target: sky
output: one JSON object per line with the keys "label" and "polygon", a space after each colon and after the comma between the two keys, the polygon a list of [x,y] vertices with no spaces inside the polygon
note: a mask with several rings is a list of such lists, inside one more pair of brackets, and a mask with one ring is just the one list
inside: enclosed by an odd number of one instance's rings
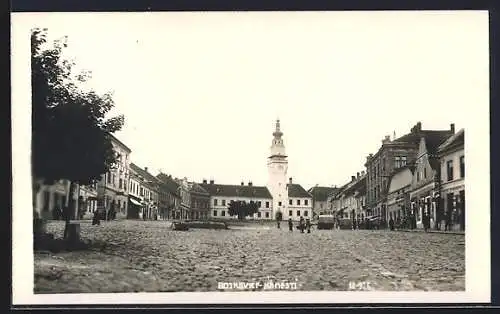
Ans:
{"label": "sky", "polygon": [[351,12],[127,13],[46,13],[35,15],[29,20],[33,27],[47,27],[52,38],[68,35],[67,56],[75,59],[78,68],[93,71],[88,86],[100,93],[113,91],[115,104],[114,113],[125,114],[125,126],[115,135],[132,149],[131,161],[155,174],[159,171],[196,181],[212,179],[221,184],[238,184],[241,180],[264,186],[267,181],[267,164],[276,118],[280,119],[289,163],[288,176],[307,189],[317,184],[323,186],[343,185],[357,172],[362,171],[368,154],[377,152],[385,135],[403,136],[420,120],[424,129],[448,129],[453,122],[456,128],[489,127],[475,123],[475,113],[484,121],[485,106],[489,106],[488,16],[486,12],[421,12]]}

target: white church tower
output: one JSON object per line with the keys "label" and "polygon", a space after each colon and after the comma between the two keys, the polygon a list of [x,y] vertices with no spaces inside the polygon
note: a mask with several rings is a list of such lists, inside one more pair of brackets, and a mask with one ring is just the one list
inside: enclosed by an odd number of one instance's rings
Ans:
{"label": "white church tower", "polygon": [[271,153],[268,162],[269,180],[267,186],[273,198],[273,208],[272,219],[275,219],[276,211],[281,211],[284,219],[287,215],[285,213],[285,207],[288,203],[287,178],[287,172],[288,164],[284,143],[282,138],[283,134],[280,130],[280,122],[279,118],[276,122],[276,128],[273,134],[273,138],[271,148],[270,147]]}

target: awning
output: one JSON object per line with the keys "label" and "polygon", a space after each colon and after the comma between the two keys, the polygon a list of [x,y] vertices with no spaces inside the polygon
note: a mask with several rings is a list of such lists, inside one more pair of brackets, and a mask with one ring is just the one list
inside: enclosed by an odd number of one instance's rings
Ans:
{"label": "awning", "polygon": [[142,204],[141,203],[137,201],[132,198],[128,199],[130,200],[130,202],[138,206],[142,206]]}

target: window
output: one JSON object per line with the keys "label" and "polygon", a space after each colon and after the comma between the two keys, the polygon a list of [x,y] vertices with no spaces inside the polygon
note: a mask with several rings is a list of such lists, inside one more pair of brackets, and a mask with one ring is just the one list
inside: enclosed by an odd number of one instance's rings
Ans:
{"label": "window", "polygon": [[401,164],[402,168],[404,166],[406,166],[407,162],[407,156],[401,156]]}
{"label": "window", "polygon": [[282,206],[282,202],[280,202],[282,201],[278,202],[278,206]]}
{"label": "window", "polygon": [[111,174],[109,173],[106,174],[107,178],[107,183],[111,183]]}
{"label": "window", "polygon": [[420,171],[417,171],[417,182],[421,181],[420,180]]}
{"label": "window", "polygon": [[300,205],[300,200],[298,198],[297,203],[297,205]]}
{"label": "window", "polygon": [[304,205],[308,206],[308,200],[306,200],[308,199],[304,200]]}
{"label": "window", "polygon": [[395,156],[395,168],[398,168],[406,166],[407,161],[407,157],[405,156]]}
{"label": "window", "polygon": [[289,205],[292,205],[292,199],[289,200]]}
{"label": "window", "polygon": [[119,180],[119,187],[121,190],[123,183],[121,177]]}
{"label": "window", "polygon": [[297,217],[301,216],[300,215],[300,210],[296,210],[298,211],[295,213],[297,213]]}
{"label": "window", "polygon": [[214,199],[214,206],[217,206],[218,204],[218,200],[216,199]]}
{"label": "window", "polygon": [[225,216],[225,212],[226,211],[222,210],[221,215],[222,216],[224,217]]}
{"label": "window", "polygon": [[127,191],[127,182],[125,181],[123,182],[124,188],[124,190]]}
{"label": "window", "polygon": [[291,210],[289,210],[289,216],[291,217],[293,215],[293,211]]}
{"label": "window", "polygon": [[215,210],[214,209],[213,214],[214,217],[217,216],[217,210]]}
{"label": "window", "polygon": [[265,215],[266,218],[269,218],[269,212],[266,212]]}
{"label": "window", "polygon": [[427,168],[422,169],[424,170],[423,173],[423,179],[426,179],[427,177],[427,170],[426,172]]}
{"label": "window", "polygon": [[454,161],[450,160],[448,161],[447,162],[447,181],[452,181],[453,179],[453,162]]}
{"label": "window", "polygon": [[261,212],[258,212],[258,218],[261,218]]}
{"label": "window", "polygon": [[465,171],[464,156],[461,156],[460,159],[460,177],[463,178],[465,177]]}
{"label": "window", "polygon": [[226,206],[226,200],[222,200],[222,206]]}
{"label": "window", "polygon": [[307,217],[308,215],[308,211],[306,211],[308,210],[304,211],[304,216]]}
{"label": "window", "polygon": [[266,202],[266,208],[269,208],[269,202]]}
{"label": "window", "polygon": [[322,203],[318,204],[320,205],[320,209],[323,209],[323,204]]}
{"label": "window", "polygon": [[261,201],[258,201],[257,204],[260,209],[261,206]]}

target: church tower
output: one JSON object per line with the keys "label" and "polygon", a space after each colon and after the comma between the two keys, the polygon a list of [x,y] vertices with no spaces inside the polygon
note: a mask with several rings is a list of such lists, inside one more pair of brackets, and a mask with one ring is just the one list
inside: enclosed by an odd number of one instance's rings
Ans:
{"label": "church tower", "polygon": [[267,186],[273,198],[273,209],[272,218],[275,219],[276,213],[281,210],[284,219],[286,217],[285,210],[286,204],[288,204],[288,200],[287,181],[286,182],[288,164],[284,143],[282,138],[283,134],[280,129],[280,122],[279,118],[276,122],[276,127],[273,136],[272,144],[270,150],[270,157],[268,157],[268,164],[269,180]]}

